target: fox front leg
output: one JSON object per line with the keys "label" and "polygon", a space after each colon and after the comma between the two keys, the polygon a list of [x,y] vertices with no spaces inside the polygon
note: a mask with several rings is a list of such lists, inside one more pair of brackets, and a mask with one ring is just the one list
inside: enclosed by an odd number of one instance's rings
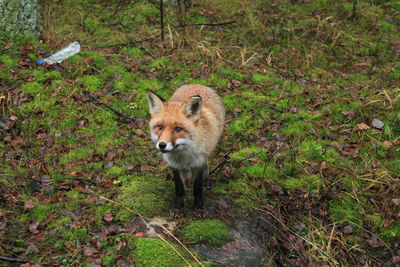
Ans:
{"label": "fox front leg", "polygon": [[194,206],[195,212],[197,217],[203,218],[206,216],[206,212],[203,207],[203,201],[204,203],[203,194],[203,184],[205,179],[209,177],[208,174],[208,170],[207,166],[204,166],[199,168],[195,168],[193,171],[195,181],[194,182],[193,194],[194,196]]}
{"label": "fox front leg", "polygon": [[183,179],[185,179],[185,177],[183,177],[183,173],[176,169],[173,169],[173,178],[175,186],[175,200],[174,207],[170,212],[171,217],[174,218],[179,218],[183,217],[184,213],[184,199],[185,191]]}

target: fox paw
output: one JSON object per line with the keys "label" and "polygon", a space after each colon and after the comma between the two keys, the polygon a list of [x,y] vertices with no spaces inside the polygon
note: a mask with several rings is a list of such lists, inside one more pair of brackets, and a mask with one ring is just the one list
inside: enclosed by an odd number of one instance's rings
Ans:
{"label": "fox paw", "polygon": [[184,209],[182,208],[175,208],[170,211],[170,216],[173,218],[177,218],[175,219],[182,218],[184,215]]}
{"label": "fox paw", "polygon": [[208,214],[203,208],[198,208],[200,209],[195,209],[195,216],[198,218],[205,218],[209,215]]}

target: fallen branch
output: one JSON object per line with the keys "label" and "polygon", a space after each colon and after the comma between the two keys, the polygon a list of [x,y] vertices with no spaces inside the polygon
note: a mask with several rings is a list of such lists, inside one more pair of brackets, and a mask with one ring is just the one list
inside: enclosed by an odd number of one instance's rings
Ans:
{"label": "fallen branch", "polygon": [[96,96],[94,96],[87,91],[82,92],[88,97],[89,97],[90,101],[96,105],[105,107],[106,108],[111,111],[118,116],[122,118],[127,122],[144,121],[146,120],[142,118],[133,118],[127,115],[121,111],[115,109],[109,105],[100,101]]}
{"label": "fallen branch", "polygon": [[[255,153],[245,158],[235,161],[231,161],[224,159],[224,161],[222,162],[216,167],[211,171],[209,175],[211,176],[213,173],[226,164],[235,164],[240,163],[254,157],[262,152],[262,151]],[[228,154],[223,157],[225,157],[229,155],[229,152]]]}
{"label": "fallen branch", "polygon": [[157,35],[143,40],[135,40],[124,43],[117,44],[111,45],[101,46],[97,48],[108,48],[124,46],[131,45],[137,46],[142,43],[153,40],[154,39],[160,36],[161,35]]}
{"label": "fallen branch", "polygon": [[21,263],[25,263],[28,261],[26,260],[16,258],[12,258],[0,256],[0,260],[3,261],[12,262]]}
{"label": "fallen branch", "polygon": [[198,23],[194,24],[182,25],[176,26],[179,28],[185,27],[202,26],[222,26],[232,24],[238,22],[236,21],[228,21],[230,22],[214,23]]}

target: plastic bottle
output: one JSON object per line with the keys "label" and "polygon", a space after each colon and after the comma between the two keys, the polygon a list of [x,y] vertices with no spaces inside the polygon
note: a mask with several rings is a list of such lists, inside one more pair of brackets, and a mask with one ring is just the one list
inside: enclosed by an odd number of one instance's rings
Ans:
{"label": "plastic bottle", "polygon": [[74,42],[72,43],[60,50],[55,53],[49,57],[39,60],[38,61],[39,64],[43,64],[45,63],[51,65],[55,63],[60,63],[66,59],[80,52],[80,45],[78,42]]}

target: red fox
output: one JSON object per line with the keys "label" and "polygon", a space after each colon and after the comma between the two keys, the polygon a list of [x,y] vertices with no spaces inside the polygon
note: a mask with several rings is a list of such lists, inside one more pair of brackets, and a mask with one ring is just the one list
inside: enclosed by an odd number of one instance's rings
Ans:
{"label": "red fox", "polygon": [[194,207],[198,216],[202,217],[206,216],[203,207],[203,182],[209,179],[208,164],[208,158],[216,146],[222,134],[225,120],[225,109],[220,98],[211,88],[201,85],[194,84],[179,87],[167,102],[149,89],[147,96],[151,118],[149,124],[151,132],[151,137],[157,149],[161,150],[164,159],[172,169],[176,192],[174,209],[170,211],[173,218],[179,218],[183,216],[184,198],[185,191],[184,186],[192,176],[194,183],[193,193],[194,197]]}

